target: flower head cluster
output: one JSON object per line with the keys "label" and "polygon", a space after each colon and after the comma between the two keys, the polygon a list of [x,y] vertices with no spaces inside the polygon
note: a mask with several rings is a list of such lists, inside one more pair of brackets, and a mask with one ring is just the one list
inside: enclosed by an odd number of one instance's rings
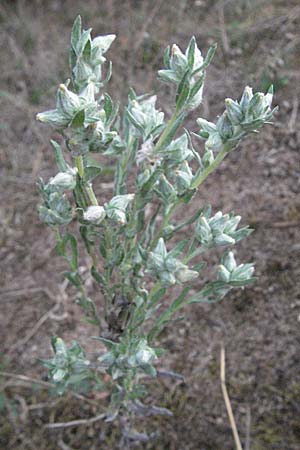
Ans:
{"label": "flower head cluster", "polygon": [[53,190],[59,191],[72,190],[75,188],[76,184],[76,180],[77,168],[74,168],[68,167],[66,171],[57,173],[55,176],[50,179],[49,183],[49,187],[51,187],[55,189]]}
{"label": "flower head cluster", "polygon": [[174,140],[165,148],[159,150],[158,153],[163,159],[167,164],[168,168],[172,168],[179,165],[185,161],[189,161],[193,158],[193,154],[189,147],[188,138],[186,134],[182,134],[181,136]]}
{"label": "flower head cluster", "polygon": [[100,225],[100,224],[105,218],[106,217],[106,213],[104,207],[97,205],[92,205],[88,207],[86,211],[84,211],[83,216],[84,220],[96,225]]}
{"label": "flower head cluster", "polygon": [[101,364],[108,368],[108,371],[114,380],[124,376],[128,372],[140,369],[151,376],[155,376],[156,371],[152,364],[157,358],[157,354],[156,350],[149,346],[146,337],[138,338],[138,337],[127,343],[126,338],[122,339],[117,343],[104,339],[100,339],[105,345],[110,350],[98,359]]}
{"label": "flower head cluster", "polygon": [[239,141],[250,132],[256,132],[265,123],[269,122],[275,110],[271,108],[273,93],[273,88],[271,87],[266,95],[260,92],[253,94],[252,88],[246,87],[242,96],[239,102],[228,98],[225,102],[226,109],[215,124],[204,119],[200,118],[196,121],[200,127],[199,137],[206,139],[205,145],[206,151],[219,152],[225,148],[229,151],[236,147]]}
{"label": "flower head cluster", "polygon": [[106,217],[122,225],[126,224],[126,210],[130,202],[132,202],[134,198],[134,194],[126,194],[124,195],[119,195],[112,198],[109,202],[104,204],[104,206],[93,205],[89,206],[83,214],[83,219],[95,225],[99,225]]}
{"label": "flower head cluster", "polygon": [[58,337],[54,337],[52,340],[52,345],[55,357],[49,360],[43,360],[43,364],[48,368],[51,377],[57,386],[58,393],[62,394],[67,388],[80,383],[82,387],[83,382],[91,377],[91,374],[89,370],[90,363],[86,358],[84,351],[77,342],[73,342],[72,346],[68,349],[67,347],[62,339]]}
{"label": "flower head cluster", "polygon": [[37,120],[49,124],[55,128],[64,128],[72,125],[75,128],[81,125],[87,126],[98,121],[101,116],[98,106],[94,96],[94,86],[91,81],[87,86],[82,89],[79,94],[74,93],[68,89],[68,88],[65,84],[61,84],[58,89],[56,99],[56,109],[37,114]]}
{"label": "flower head cluster", "polygon": [[151,275],[158,278],[164,286],[170,286],[179,283],[179,284],[192,281],[199,276],[198,271],[190,270],[188,266],[182,263],[177,257],[178,255],[177,250],[174,249],[169,252],[168,253],[163,239],[164,238],[160,238],[157,245],[153,251],[149,253],[147,266],[147,272]]}
{"label": "flower head cluster", "polygon": [[106,60],[103,55],[107,52],[116,37],[114,34],[96,37],[95,39],[91,39],[91,29],[86,30],[82,30],[81,19],[79,15],[74,23],[71,36],[70,61],[73,77],[76,87],[80,90],[85,84],[91,81],[94,82],[97,89],[102,86],[101,78],[102,78],[101,67]]}
{"label": "flower head cluster", "polygon": [[207,208],[205,212],[198,219],[195,226],[195,237],[203,246],[208,248],[213,246],[228,245],[232,245],[250,234],[252,230],[248,226],[237,230],[237,227],[241,219],[241,216],[234,216],[234,214],[224,214],[220,211],[210,218],[211,209]]}
{"label": "flower head cluster", "polygon": [[254,271],[254,266],[252,263],[244,264],[237,265],[234,257],[233,252],[227,252],[223,257],[221,261],[221,265],[219,267],[219,273],[218,271],[219,280],[224,282],[232,286],[239,287],[243,287],[248,284],[252,282],[253,280],[252,276]]}
{"label": "flower head cluster", "polygon": [[[39,186],[43,199],[43,205],[39,206],[38,210],[40,218],[43,222],[49,225],[65,225],[71,222],[73,217],[72,208],[70,203],[68,199],[61,189],[62,184],[66,181],[61,179],[65,177],[59,174],[52,179],[60,182],[58,188],[53,184],[51,182],[47,185],[44,184],[42,179],[39,180]],[[69,183],[69,177],[67,174],[68,181]],[[58,175],[59,176],[58,180],[57,179]]]}
{"label": "flower head cluster", "polygon": [[194,72],[202,68],[204,61],[201,52],[196,43],[194,38],[192,38],[184,54],[177,44],[173,44],[170,52],[168,47],[165,58],[167,69],[159,70],[158,75],[161,80],[166,82],[170,82],[175,84],[179,84],[185,74],[189,69]]}
{"label": "flower head cluster", "polygon": [[152,140],[156,138],[160,133],[164,127],[164,113],[156,109],[155,106],[157,99],[157,95],[151,96],[144,96],[138,97],[132,91],[131,96],[127,110],[127,115],[128,119],[135,129],[140,133],[143,138],[143,142],[144,142],[150,139]]}
{"label": "flower head cluster", "polygon": [[97,100],[96,95],[105,82],[110,78],[109,74],[107,80],[101,81],[101,67],[106,60],[103,55],[109,48],[116,35],[101,36],[91,40],[91,30],[82,31],[80,17],[78,17],[74,24],[71,37],[70,62],[73,77],[72,78],[75,93],[69,89],[70,80],[65,84],[59,86],[56,97],[56,105],[54,109],[37,114],[37,120],[50,125],[59,130],[64,129],[69,136],[66,143],[74,156],[84,154],[90,151],[95,152],[106,151],[118,135],[111,127],[116,117],[118,109],[113,103],[108,94]]}
{"label": "flower head cluster", "polygon": [[181,107],[184,106],[187,111],[192,110],[199,106],[202,100],[204,75],[204,69],[209,65],[216,47],[212,47],[204,60],[194,37],[193,36],[184,54],[179,47],[175,44],[171,47],[171,51],[168,47],[164,58],[166,69],[159,70],[158,75],[161,80],[167,83],[175,84],[178,88],[176,105]]}

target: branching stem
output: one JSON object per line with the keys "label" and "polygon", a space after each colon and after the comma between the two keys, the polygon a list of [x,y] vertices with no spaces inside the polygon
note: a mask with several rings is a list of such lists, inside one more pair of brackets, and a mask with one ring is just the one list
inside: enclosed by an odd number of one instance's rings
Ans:
{"label": "branching stem", "polygon": [[220,152],[212,163],[196,177],[191,186],[191,190],[199,187],[206,179],[210,174],[212,172],[216,169],[223,160],[228,152],[228,151],[224,149]]}
{"label": "branching stem", "polygon": [[81,177],[79,178],[83,178],[84,174],[84,170],[83,159],[81,155],[76,157],[75,158],[75,164],[77,168],[79,176]]}
{"label": "branching stem", "polygon": [[92,185],[91,183],[87,183],[85,187],[86,191],[93,206],[98,206],[98,202],[93,190]]}
{"label": "branching stem", "polygon": [[[86,182],[88,183],[83,183],[86,191],[88,195],[90,201],[93,206],[98,206],[98,202],[93,190],[92,185],[90,182]],[[75,157],[75,164],[77,168],[80,179],[83,180],[84,178],[84,169],[83,158],[80,154],[80,156]]]}

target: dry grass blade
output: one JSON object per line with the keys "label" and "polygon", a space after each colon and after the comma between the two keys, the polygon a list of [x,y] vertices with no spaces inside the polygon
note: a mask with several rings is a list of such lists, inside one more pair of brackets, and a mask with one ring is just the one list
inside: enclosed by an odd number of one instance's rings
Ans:
{"label": "dry grass blade", "polygon": [[0,376],[7,377],[18,380],[33,384],[37,384],[42,386],[50,388],[54,386],[52,383],[47,382],[29,377],[24,375],[16,374],[9,372],[4,371],[0,371]]}
{"label": "dry grass blade", "polygon": [[236,447],[237,450],[243,450],[241,444],[236,424],[233,413],[229,396],[227,390],[225,379],[225,350],[223,346],[223,344],[221,348],[220,367],[220,375],[222,391],[227,411],[230,423],[230,424],[233,434]]}
{"label": "dry grass blade", "polygon": [[103,413],[101,414],[89,419],[83,419],[66,422],[56,423],[50,423],[45,425],[45,428],[50,429],[67,428],[82,425],[88,425],[92,424],[97,421],[105,419],[107,415]]}
{"label": "dry grass blade", "polygon": [[[24,382],[26,387],[26,383],[34,384],[42,386],[46,388],[54,388],[55,386],[54,384],[40,380],[23,375],[4,371],[0,371],[0,376],[6,377]],[[86,402],[94,406],[98,406],[98,402],[95,401],[75,392],[69,391],[69,394],[78,399]],[[5,385],[3,386],[7,386],[9,385]]]}

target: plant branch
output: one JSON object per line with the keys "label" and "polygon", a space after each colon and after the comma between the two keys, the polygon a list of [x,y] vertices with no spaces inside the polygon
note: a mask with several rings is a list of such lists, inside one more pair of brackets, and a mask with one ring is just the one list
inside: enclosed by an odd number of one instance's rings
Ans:
{"label": "plant branch", "polygon": [[84,170],[83,159],[81,155],[76,157],[75,158],[75,164],[77,168],[79,176],[81,177],[79,178],[83,178],[84,174]]}
{"label": "plant branch", "polygon": [[158,151],[162,146],[165,140],[168,136],[172,127],[179,116],[180,115],[180,111],[175,110],[174,114],[173,115],[169,121],[168,124],[162,133],[157,142],[154,148],[154,152]]}
{"label": "plant branch", "polygon": [[[88,195],[90,201],[93,206],[98,206],[98,202],[93,190],[92,185],[90,182],[86,182],[88,183],[83,183],[86,191]],[[83,181],[84,175],[84,169],[83,158],[80,154],[80,156],[75,157],[75,164],[77,168],[80,179]]]}
{"label": "plant branch", "polygon": [[217,156],[213,162],[205,169],[197,175],[192,183],[190,188],[193,189],[198,188],[206,179],[210,174],[212,172],[216,169],[223,160],[228,152],[228,150],[227,149],[223,149]]}
{"label": "plant branch", "polygon": [[169,208],[167,213],[165,215],[158,231],[154,237],[153,240],[152,244],[150,246],[150,250],[152,250],[154,249],[163,233],[164,229],[169,223],[169,221],[174,211],[179,204],[180,202],[181,201],[177,199]]}

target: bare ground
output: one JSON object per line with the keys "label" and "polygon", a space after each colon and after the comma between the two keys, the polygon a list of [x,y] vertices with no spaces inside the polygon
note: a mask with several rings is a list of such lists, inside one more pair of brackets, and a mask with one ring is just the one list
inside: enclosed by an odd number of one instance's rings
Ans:
{"label": "bare ground", "polygon": [[[272,81],[276,89],[275,103],[281,106],[274,125],[244,143],[207,181],[199,197],[199,206],[210,201],[216,210],[229,211],[233,209],[255,228],[255,232],[238,247],[238,259],[255,261],[258,280],[254,286],[233,294],[217,305],[193,307],[186,311],[187,321],[164,332],[160,343],[170,351],[163,363],[165,368],[181,372],[185,377],[185,383],[161,379],[151,383],[151,400],[172,410],[174,417],[136,423],[137,429],[158,432],[157,441],[132,448],[175,450],[232,450],[234,445],[219,382],[219,356],[221,342],[226,350],[228,389],[241,438],[245,450],[298,450],[300,446],[299,414],[300,410],[299,332],[300,322],[299,245],[300,203],[300,130],[299,125],[300,9],[297,1],[227,1],[223,10],[217,1],[175,1],[171,2],[129,1],[4,1],[0,3],[0,34],[1,56],[0,89],[1,113],[0,134],[0,207],[0,280],[2,364],[0,370],[13,375],[2,375],[0,434],[0,447],[4,449],[118,449],[118,428],[100,422],[52,431],[44,429],[44,424],[93,417],[104,410],[107,399],[103,393],[95,393],[85,400],[69,395],[60,399],[52,396],[47,387],[15,377],[16,374],[40,380],[46,376],[38,360],[50,354],[49,337],[54,334],[62,335],[68,341],[79,336],[83,346],[93,350],[89,337],[94,329],[82,323],[72,290],[65,285],[61,274],[65,264],[54,254],[54,238],[39,221],[36,211],[38,196],[35,181],[39,174],[46,178],[53,172],[54,162],[48,142],[52,132],[34,122],[35,113],[51,106],[57,84],[67,77],[66,52],[71,24],[77,13],[82,15],[86,27],[93,26],[95,34],[118,33],[118,41],[109,54],[114,63],[114,73],[110,88],[114,97],[124,101],[130,84],[139,92],[159,90],[160,105],[169,113],[172,105],[170,91],[156,82],[153,74],[160,67],[163,47],[175,41],[185,46],[192,32],[204,50],[216,40],[220,47],[207,76],[206,99],[199,114],[212,119],[222,111],[224,97],[237,98],[247,83],[264,90]],[[106,177],[95,189],[108,196],[110,178]],[[194,127],[195,113],[189,122]]]}

